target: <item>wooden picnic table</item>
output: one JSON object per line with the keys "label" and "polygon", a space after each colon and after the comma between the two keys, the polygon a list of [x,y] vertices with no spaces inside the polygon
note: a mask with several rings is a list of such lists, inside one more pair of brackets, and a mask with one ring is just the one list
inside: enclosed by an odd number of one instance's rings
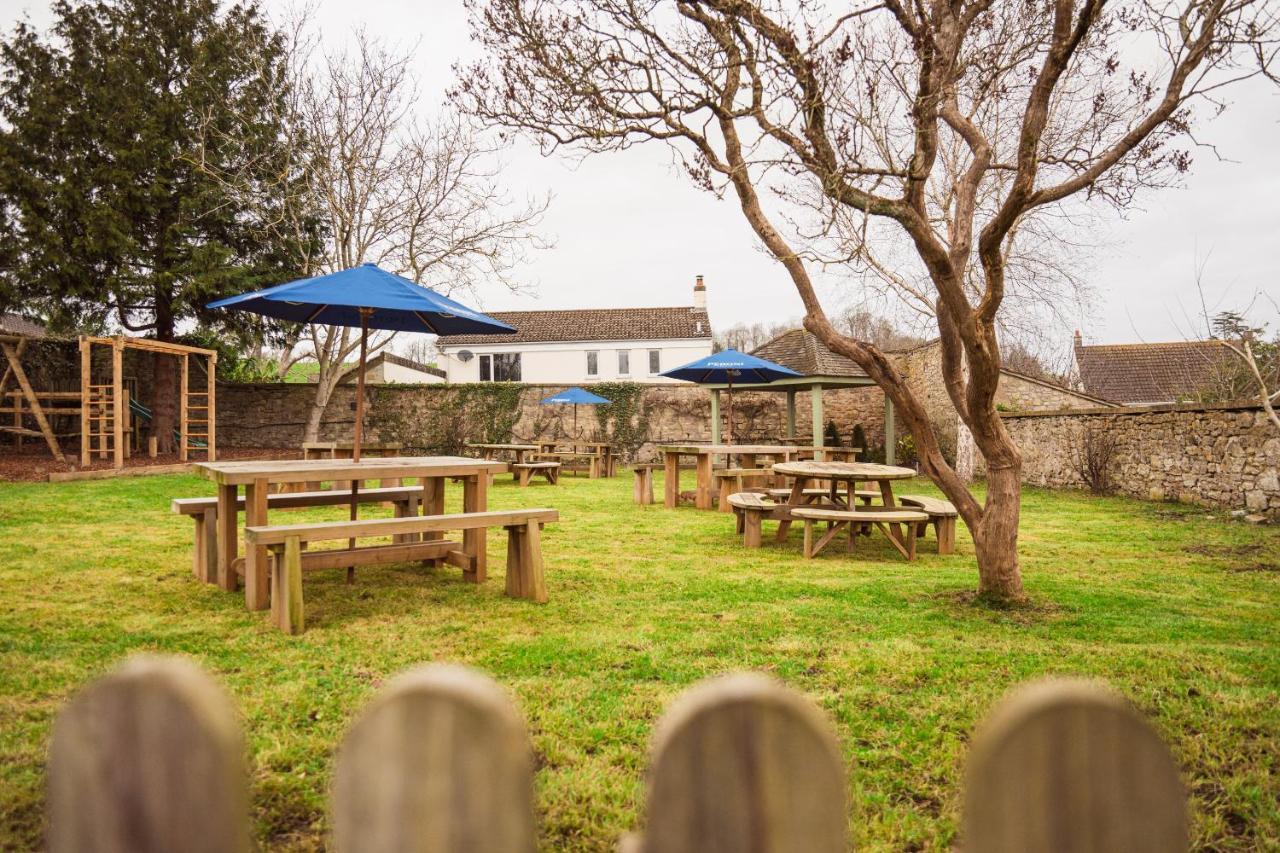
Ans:
{"label": "wooden picnic table", "polygon": [[534,444],[499,443],[472,443],[468,442],[465,447],[480,451],[482,458],[486,460],[495,460],[502,454],[510,453],[514,455],[514,461],[518,464],[524,464],[529,455],[538,453],[541,449],[540,445]]}
{"label": "wooden picnic table", "polygon": [[[236,564],[239,538],[237,503],[239,487],[245,488],[244,527],[267,525],[267,496],[273,486],[322,481],[417,478],[422,490],[423,515],[443,514],[446,479],[463,481],[463,513],[486,512],[489,477],[508,471],[505,463],[463,457],[445,456],[441,457],[386,457],[365,459],[357,463],[347,459],[225,461],[196,463],[194,469],[218,485],[217,576],[220,587],[234,592],[237,578]],[[261,611],[269,606],[266,547],[248,549],[244,559],[245,593],[246,608]],[[486,527],[464,531],[462,551],[448,554],[448,562],[460,566],[468,579],[483,579],[487,569]]]}
{"label": "wooden picnic table", "polygon": [[[352,459],[354,452],[354,441],[316,441],[314,442],[303,442],[301,446],[303,459]],[[399,456],[403,445],[397,442],[362,442],[361,447],[362,457],[378,457]],[[321,482],[309,482],[285,486],[285,491],[317,491],[321,489]],[[339,481],[332,484],[334,489],[350,489],[351,483]],[[385,487],[400,486],[399,480],[387,480],[380,484]]]}
{"label": "wooden picnic table", "polygon": [[616,474],[616,455],[613,444],[609,442],[572,440],[555,441],[547,440],[538,442],[539,455],[543,457],[555,457],[559,459],[590,458],[595,457],[590,476],[611,477]]}
{"label": "wooden picnic table", "polygon": [[664,505],[668,508],[676,508],[680,498],[679,461],[682,456],[696,456],[696,481],[695,506],[699,509],[713,509],[713,463],[717,456],[738,456],[741,468],[756,468],[758,456],[780,457],[785,460],[795,459],[800,448],[784,445],[736,445],[689,443],[660,445],[656,448],[664,462]]}
{"label": "wooden picnic table", "polygon": [[[892,486],[892,481],[916,477],[917,472],[909,468],[872,463],[798,460],[774,464],[771,469],[776,473],[793,480],[784,512],[780,519],[778,535],[779,540],[785,539],[791,520],[785,511],[810,504],[812,496],[805,493],[813,481],[826,484],[826,497],[835,508],[852,509],[855,505],[855,494],[858,483],[875,483],[880,493],[884,509],[896,507]],[[845,486],[845,496],[839,495],[841,483]],[[892,527],[897,532],[897,524]]]}

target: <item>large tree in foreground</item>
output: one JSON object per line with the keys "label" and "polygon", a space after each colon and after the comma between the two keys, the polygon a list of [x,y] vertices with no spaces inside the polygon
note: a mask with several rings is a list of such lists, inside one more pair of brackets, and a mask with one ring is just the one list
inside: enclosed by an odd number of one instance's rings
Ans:
{"label": "large tree in foreground", "polygon": [[[955,504],[973,534],[983,596],[1012,599],[1023,595],[1017,549],[1022,459],[995,409],[1002,354],[996,330],[1009,292],[1020,235],[1051,232],[1054,219],[1093,198],[1124,206],[1144,187],[1168,184],[1187,168],[1194,110],[1231,82],[1263,72],[1273,58],[1276,6],[1263,0],[1000,0],[889,0],[865,3],[744,0],[473,0],[473,31],[490,58],[466,70],[456,95],[466,106],[498,124],[532,133],[548,148],[611,151],[642,142],[665,141],[681,155],[692,180],[713,191],[730,191],[759,241],[780,263],[806,305],[805,326],[834,350],[855,360],[884,389],[912,434],[924,469]],[[890,245],[907,245],[937,319],[946,391],[987,464],[986,502],[975,498],[946,462],[924,408],[892,361],[873,344],[840,334],[820,305],[809,268],[824,256],[817,245],[832,239],[854,264],[876,265],[908,287],[915,275],[883,264]]]}
{"label": "large tree in foreground", "polygon": [[[262,240],[254,215],[191,161],[202,122],[243,128],[241,143],[254,149],[259,170],[271,172],[278,135],[274,104],[280,96],[281,42],[251,3],[221,8],[215,0],[117,0],[77,3],[57,0],[52,31],[44,35],[23,22],[0,47],[0,238],[0,297],[44,314],[63,327],[127,329],[172,342],[183,321],[236,322],[233,316],[214,317],[203,308],[211,300],[277,279],[295,267],[289,242]],[[157,355],[152,400],[161,450],[171,447],[177,385],[174,359]],[[208,152],[209,157],[241,160],[243,152],[228,147]]]}

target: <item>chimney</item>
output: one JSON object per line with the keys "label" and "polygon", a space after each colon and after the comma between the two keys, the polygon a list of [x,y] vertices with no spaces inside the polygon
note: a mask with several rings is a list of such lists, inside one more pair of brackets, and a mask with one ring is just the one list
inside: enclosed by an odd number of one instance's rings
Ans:
{"label": "chimney", "polygon": [[694,308],[702,310],[706,310],[706,290],[703,279],[703,275],[699,274],[696,278],[694,289]]}
{"label": "chimney", "polygon": [[1082,338],[1080,330],[1076,329],[1074,333],[1074,347],[1078,348],[1082,346]]}

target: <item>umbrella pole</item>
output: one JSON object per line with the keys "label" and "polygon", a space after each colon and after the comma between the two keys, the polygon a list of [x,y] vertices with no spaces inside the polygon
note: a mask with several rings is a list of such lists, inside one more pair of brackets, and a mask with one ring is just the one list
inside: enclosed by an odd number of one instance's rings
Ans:
{"label": "umbrella pole", "polygon": [[727,433],[727,444],[733,445],[733,404],[732,375],[726,375],[727,383],[727,407],[728,421],[726,433]]}
{"label": "umbrella pole", "polygon": [[[360,463],[363,426],[368,329],[369,309],[360,308],[361,330],[357,386],[356,409],[353,442],[353,463]],[[358,517],[358,495],[360,480],[353,477],[351,484],[350,519],[355,521]],[[347,580],[349,584],[354,582],[355,569],[353,565],[347,568]],[[355,549],[355,540],[351,539],[347,541],[349,549]]]}

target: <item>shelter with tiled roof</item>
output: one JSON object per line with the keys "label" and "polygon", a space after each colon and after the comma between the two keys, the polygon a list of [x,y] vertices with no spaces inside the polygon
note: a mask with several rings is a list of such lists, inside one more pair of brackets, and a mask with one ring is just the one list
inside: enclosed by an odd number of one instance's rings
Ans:
{"label": "shelter with tiled roof", "polygon": [[712,353],[712,330],[705,303],[706,288],[701,275],[696,278],[693,306],[626,308],[602,308],[487,312],[490,316],[517,329],[516,335],[442,335],[435,343],[449,382],[521,381],[533,383],[578,384],[609,380],[671,382],[659,373]]}
{"label": "shelter with tiled roof", "polygon": [[1085,345],[1078,330],[1074,340],[1075,358],[1081,381],[1087,393],[1126,405],[1155,405],[1182,402],[1196,397],[1222,378],[1233,356],[1223,342],[1215,340],[1103,345]]}

